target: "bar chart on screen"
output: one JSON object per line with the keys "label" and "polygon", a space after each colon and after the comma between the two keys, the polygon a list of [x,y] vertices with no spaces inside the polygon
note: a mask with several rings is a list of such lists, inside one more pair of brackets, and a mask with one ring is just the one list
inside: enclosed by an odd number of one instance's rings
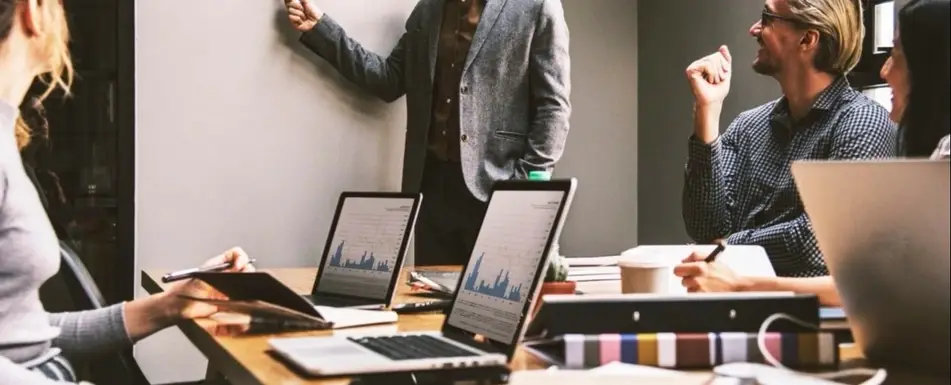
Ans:
{"label": "bar chart on screen", "polygon": [[545,249],[554,228],[562,193],[557,191],[512,191],[494,195],[487,211],[471,257],[462,277],[461,287],[449,319],[451,325],[500,341],[508,341],[515,333],[526,303],[532,295],[532,286],[540,267],[546,260]]}
{"label": "bar chart on screen", "polygon": [[332,238],[331,248],[322,266],[324,270],[317,288],[322,291],[371,297],[384,297],[388,289],[392,275],[397,267],[397,258],[401,249],[405,233],[408,229],[413,201],[409,199],[395,198],[384,199],[376,198],[349,198],[345,201]]}

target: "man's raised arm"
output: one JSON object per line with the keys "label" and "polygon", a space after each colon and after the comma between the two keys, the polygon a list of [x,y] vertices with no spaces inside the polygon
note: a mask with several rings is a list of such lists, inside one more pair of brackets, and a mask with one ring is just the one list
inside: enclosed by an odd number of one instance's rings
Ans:
{"label": "man's raised arm", "polygon": [[405,95],[404,66],[406,41],[410,33],[404,33],[397,44],[387,57],[371,52],[349,37],[341,26],[333,19],[318,9],[312,0],[285,0],[290,24],[302,34],[300,40],[306,47],[330,63],[345,78],[386,102],[394,101]]}

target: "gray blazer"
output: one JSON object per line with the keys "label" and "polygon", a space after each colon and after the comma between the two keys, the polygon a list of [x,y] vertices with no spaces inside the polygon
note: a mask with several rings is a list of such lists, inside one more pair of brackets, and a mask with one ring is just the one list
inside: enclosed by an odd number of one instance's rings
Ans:
{"label": "gray blazer", "polygon": [[[495,181],[524,177],[532,170],[551,170],[562,155],[569,128],[570,106],[570,79],[569,34],[560,0],[488,0],[464,65],[460,90],[460,142],[463,174],[469,189],[476,198],[485,201]],[[387,102],[392,102],[405,95],[408,109],[402,184],[403,191],[419,191],[426,154],[431,115],[434,72],[438,37],[444,0],[421,0],[408,18],[403,35],[387,57],[370,52],[348,36],[342,27],[326,13],[314,29],[303,34],[300,42],[331,64],[347,79]]]}

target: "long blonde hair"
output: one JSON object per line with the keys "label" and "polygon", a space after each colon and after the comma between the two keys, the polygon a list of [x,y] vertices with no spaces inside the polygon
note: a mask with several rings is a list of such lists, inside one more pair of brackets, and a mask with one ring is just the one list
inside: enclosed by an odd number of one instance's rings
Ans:
{"label": "long blonde hair", "polygon": [[[36,104],[40,103],[60,88],[68,97],[74,78],[74,69],[68,46],[70,36],[64,9],[61,0],[25,0],[31,3],[37,3],[37,9],[41,12],[46,23],[45,28],[45,46],[48,52],[47,67],[44,72],[39,75],[39,79],[47,86],[43,93],[36,99]],[[21,117],[17,121],[15,131],[18,148],[22,149],[28,145],[31,137],[31,129]]]}

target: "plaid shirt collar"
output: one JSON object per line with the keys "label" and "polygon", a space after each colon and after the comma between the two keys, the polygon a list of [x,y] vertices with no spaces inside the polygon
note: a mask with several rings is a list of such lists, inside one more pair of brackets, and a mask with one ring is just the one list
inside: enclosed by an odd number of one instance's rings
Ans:
{"label": "plaid shirt collar", "polygon": [[[845,76],[839,76],[817,96],[810,109],[808,116],[813,118],[817,112],[821,114],[826,113],[832,110],[838,105],[840,101],[847,98],[852,90],[850,84]],[[791,117],[786,96],[778,100],[770,114],[770,119],[774,122],[779,123],[785,127],[794,127],[795,125]]]}

